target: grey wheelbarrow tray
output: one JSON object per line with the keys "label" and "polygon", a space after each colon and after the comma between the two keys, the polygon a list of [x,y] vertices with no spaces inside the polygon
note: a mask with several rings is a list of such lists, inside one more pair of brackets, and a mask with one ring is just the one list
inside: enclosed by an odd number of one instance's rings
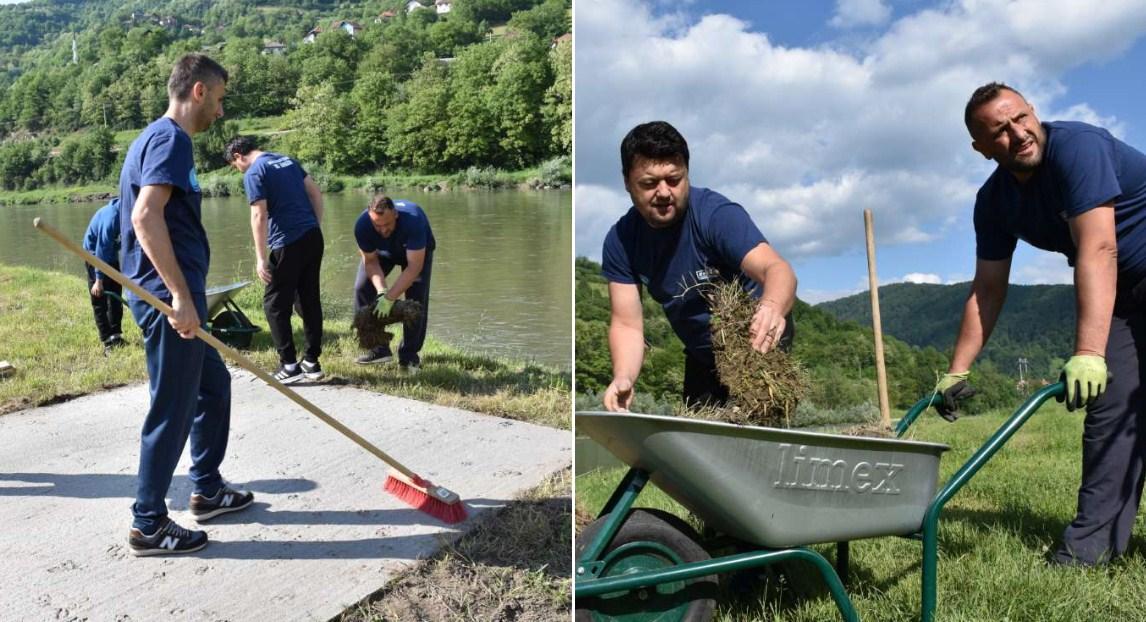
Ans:
{"label": "grey wheelbarrow tray", "polygon": [[[859,618],[839,576],[846,576],[849,540],[879,536],[902,536],[923,541],[920,620],[933,621],[936,600],[938,522],[944,506],[1050,397],[1060,397],[1066,389],[1061,382],[1043,388],[1027,399],[936,493],[940,457],[948,446],[899,439],[923,411],[942,398],[933,394],[917,402],[896,425],[896,439],[867,438],[738,425],[681,418],[631,414],[578,412],[575,429],[588,435],[631,467],[597,517],[604,522],[581,551],[576,563],[575,598],[620,597],[649,587],[798,559],[810,562],[823,578],[844,620],[855,621]],[[638,495],[649,480],[717,530],[758,549],[703,561],[683,563],[649,571],[627,571],[615,576],[600,576],[625,547],[606,554],[606,549],[627,518]],[[836,541],[838,573],[823,556],[805,545]]]}

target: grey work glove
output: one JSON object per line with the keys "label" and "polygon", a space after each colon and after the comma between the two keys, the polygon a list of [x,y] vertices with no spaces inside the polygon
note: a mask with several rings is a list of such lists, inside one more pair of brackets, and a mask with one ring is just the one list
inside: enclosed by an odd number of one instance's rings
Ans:
{"label": "grey work glove", "polygon": [[968,384],[969,370],[958,373],[947,373],[941,378],[936,386],[935,391],[943,400],[935,405],[936,410],[946,421],[953,422],[958,418],[958,403],[975,395],[976,390]]}

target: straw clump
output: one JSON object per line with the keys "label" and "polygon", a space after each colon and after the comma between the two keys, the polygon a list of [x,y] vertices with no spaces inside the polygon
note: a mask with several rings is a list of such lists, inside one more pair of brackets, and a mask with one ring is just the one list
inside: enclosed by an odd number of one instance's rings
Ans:
{"label": "straw clump", "polygon": [[394,302],[388,315],[379,317],[374,307],[364,307],[355,314],[352,325],[358,337],[359,346],[366,350],[388,346],[394,335],[385,329],[392,324],[412,322],[420,318],[422,313],[422,307],[418,301],[406,300],[399,300]]}
{"label": "straw clump", "polygon": [[736,283],[724,283],[707,287],[704,292],[710,304],[711,314],[710,328],[717,370],[722,383],[728,386],[731,397],[728,404],[722,407],[704,407],[690,415],[745,425],[757,425],[773,427],[790,427],[797,405],[807,392],[809,382],[807,373],[791,355],[776,348],[762,355],[752,348],[749,330],[758,304]]}

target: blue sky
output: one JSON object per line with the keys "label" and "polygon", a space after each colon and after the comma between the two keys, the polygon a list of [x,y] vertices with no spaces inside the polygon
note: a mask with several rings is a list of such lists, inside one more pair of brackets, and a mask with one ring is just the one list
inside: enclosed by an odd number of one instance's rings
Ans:
{"label": "blue sky", "polygon": [[[1146,149],[1143,68],[1146,63],[1146,14],[1139,0],[1110,0],[1099,4],[1066,0],[827,0],[807,2],[576,0],[575,150],[577,254],[599,259],[603,234],[630,204],[621,184],[617,147],[627,129],[652,118],[671,121],[690,140],[692,184],[714,188],[745,206],[766,236],[793,263],[800,280],[800,297],[814,303],[866,289],[862,208],[875,211],[879,281],[957,282],[969,279],[975,266],[971,213],[975,192],[994,166],[970,150],[961,112],[969,92],[986,81],[1003,80],[1024,92],[1044,120],[1075,119],[1102,125],[1137,148]],[[1071,274],[1063,258],[1020,246],[1012,267],[1013,283],[1070,283]]]}

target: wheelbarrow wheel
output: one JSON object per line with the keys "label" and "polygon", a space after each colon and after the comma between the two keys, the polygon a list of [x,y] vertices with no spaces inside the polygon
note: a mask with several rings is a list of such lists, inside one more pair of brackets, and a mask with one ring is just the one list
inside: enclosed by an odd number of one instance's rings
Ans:
{"label": "wheelbarrow wheel", "polygon": [[[669,513],[654,509],[633,509],[601,556],[608,561],[599,576],[607,577],[659,570],[681,564],[709,560],[710,556],[696,541],[696,532],[686,522]],[[717,584],[716,574],[695,579],[662,584],[618,595],[609,595],[577,599],[576,622],[624,621],[661,622],[708,622],[713,616]],[[602,517],[587,526],[577,540],[577,557],[603,526],[608,517]],[[634,545],[615,557],[610,557],[614,551],[628,544]]]}
{"label": "wheelbarrow wheel", "polygon": [[236,348],[243,349],[249,348],[252,340],[252,327],[247,325],[242,316],[228,310],[221,312],[213,318],[210,324],[211,334],[226,344]]}

